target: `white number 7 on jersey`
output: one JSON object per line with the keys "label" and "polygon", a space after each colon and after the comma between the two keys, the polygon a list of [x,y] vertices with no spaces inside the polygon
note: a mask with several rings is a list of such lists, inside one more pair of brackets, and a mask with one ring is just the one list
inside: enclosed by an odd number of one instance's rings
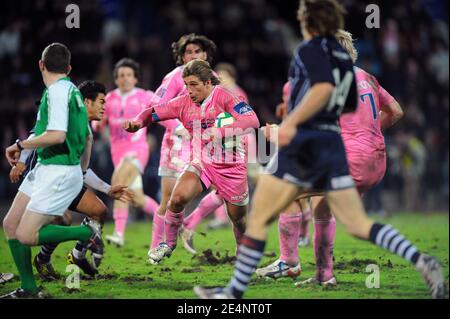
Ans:
{"label": "white number 7 on jersey", "polygon": [[336,104],[338,107],[337,111],[338,116],[342,111],[345,105],[346,100],[353,80],[353,74],[351,71],[347,71],[344,76],[342,82],[340,78],[340,73],[338,68],[333,69],[333,70],[333,75],[335,83],[335,87],[333,91],[332,95],[327,106],[327,110],[328,112],[332,111]]}

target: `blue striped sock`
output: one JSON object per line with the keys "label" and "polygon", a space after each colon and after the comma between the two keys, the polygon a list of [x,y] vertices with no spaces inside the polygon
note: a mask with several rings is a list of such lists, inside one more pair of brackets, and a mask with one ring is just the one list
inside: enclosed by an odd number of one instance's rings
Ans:
{"label": "blue striped sock", "polygon": [[420,253],[418,249],[409,241],[395,229],[391,225],[387,225],[375,223],[370,230],[369,239],[378,246],[387,249],[392,252],[402,257],[415,265],[420,257]]}
{"label": "blue striped sock", "polygon": [[256,240],[251,238],[244,235],[241,241],[238,251],[234,274],[226,289],[228,289],[232,295],[236,298],[241,298],[246,290],[249,283],[252,275],[260,261],[264,251],[265,241]]}

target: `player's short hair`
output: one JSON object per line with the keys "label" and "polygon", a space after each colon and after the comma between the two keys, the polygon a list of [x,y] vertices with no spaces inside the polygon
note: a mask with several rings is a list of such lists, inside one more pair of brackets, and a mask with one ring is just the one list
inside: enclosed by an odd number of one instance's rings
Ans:
{"label": "player's short hair", "polygon": [[71,54],[68,48],[64,44],[58,43],[52,43],[45,48],[42,54],[42,60],[45,67],[49,72],[53,73],[57,73],[68,74],[70,70]]}
{"label": "player's short hair", "polygon": [[354,45],[352,35],[350,32],[340,29],[339,29],[336,34],[335,36],[337,40],[346,51],[347,51],[351,58],[354,63],[357,59],[358,53]]}
{"label": "player's short hair", "polygon": [[101,83],[91,80],[87,80],[83,82],[82,82],[78,87],[84,99],[88,99],[94,101],[97,99],[98,95],[102,93],[106,95],[106,90],[105,86]]}
{"label": "player's short hair", "polygon": [[220,63],[216,65],[215,70],[217,72],[223,71],[228,73],[232,78],[236,80],[237,78],[237,71],[235,67],[232,64],[228,63]]}
{"label": "player's short hair", "polygon": [[117,78],[118,76],[118,71],[120,67],[128,67],[132,69],[134,73],[135,78],[139,79],[139,73],[140,67],[139,63],[134,60],[130,58],[122,58],[122,59],[118,61],[115,65],[113,73],[114,78]]}
{"label": "player's short hair", "polygon": [[217,48],[215,43],[207,37],[202,35],[198,35],[193,33],[181,36],[177,42],[172,42],[172,53],[177,65],[183,65],[183,56],[185,52],[187,45],[191,44],[195,44],[199,46],[207,55],[207,61],[211,64],[214,57]]}
{"label": "player's short hair", "polygon": [[344,28],[344,15],[346,11],[342,5],[335,0],[300,0],[300,3],[298,13],[298,18],[302,17],[308,32],[317,34],[320,36],[334,36],[337,31]]}
{"label": "player's short hair", "polygon": [[211,80],[212,85],[216,85],[220,84],[220,80],[214,75],[211,67],[209,63],[200,59],[196,59],[187,63],[183,70],[183,75],[182,73],[183,78],[190,76],[195,76],[199,78],[202,82],[206,82],[209,80]]}

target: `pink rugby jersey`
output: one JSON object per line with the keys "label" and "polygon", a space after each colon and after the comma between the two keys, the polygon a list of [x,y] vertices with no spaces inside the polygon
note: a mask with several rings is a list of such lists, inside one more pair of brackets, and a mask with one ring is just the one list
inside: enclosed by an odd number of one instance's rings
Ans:
{"label": "pink rugby jersey", "polygon": [[[152,109],[156,114],[157,120],[163,121],[169,119],[179,119],[184,126],[189,132],[193,138],[192,144],[195,150],[195,143],[200,143],[202,150],[212,141],[206,138],[203,134],[205,130],[213,127],[217,116],[223,112],[229,112],[235,119],[234,123],[228,126],[217,129],[223,138],[233,136],[236,132],[232,129],[241,129],[242,133],[246,128],[259,128],[259,121],[255,113],[250,106],[239,97],[223,87],[217,84],[209,96],[199,105],[193,102],[188,94],[180,96],[166,103],[155,105],[151,108],[141,113],[137,118],[145,123],[153,121],[147,117],[151,116]],[[238,155],[243,159],[245,155],[234,152],[234,156]],[[208,154],[213,154],[216,149],[212,149]],[[230,150],[231,152],[236,150]]]}
{"label": "pink rugby jersey", "polygon": [[124,155],[135,154],[140,159],[141,165],[145,167],[148,157],[148,146],[146,137],[147,129],[145,128],[134,134],[126,132],[122,127],[123,121],[132,119],[149,105],[150,101],[154,98],[154,93],[140,88],[135,88],[130,92],[125,94],[121,94],[118,88],[108,93],[106,97],[105,110],[104,116],[109,126],[110,131],[111,151],[114,164],[116,167]]}
{"label": "pink rugby jersey", "polygon": [[355,67],[356,80],[359,94],[359,103],[355,112],[341,115],[339,122],[341,127],[341,133],[347,152],[364,152],[385,151],[384,137],[381,131],[380,112],[381,107],[392,103],[394,99],[378,82],[374,76],[359,68]]}

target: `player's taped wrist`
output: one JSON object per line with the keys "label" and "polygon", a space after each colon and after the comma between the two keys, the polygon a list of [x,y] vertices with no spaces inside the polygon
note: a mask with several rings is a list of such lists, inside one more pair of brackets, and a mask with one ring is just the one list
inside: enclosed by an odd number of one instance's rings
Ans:
{"label": "player's taped wrist", "polygon": [[[142,123],[142,127],[144,127],[150,125],[151,123],[159,121],[159,119],[154,111],[153,107],[151,107],[144,110],[135,117],[133,121]],[[155,120],[154,114],[156,115],[156,119]]]}
{"label": "player's taped wrist", "polygon": [[34,150],[29,149],[26,149],[22,150],[20,155],[19,160],[18,162],[25,163],[26,163],[27,159],[29,158],[33,151]]}
{"label": "player's taped wrist", "polygon": [[90,169],[88,169],[84,175],[84,183],[90,187],[103,193],[107,194],[109,193],[111,189],[111,185],[110,185],[102,180]]}

